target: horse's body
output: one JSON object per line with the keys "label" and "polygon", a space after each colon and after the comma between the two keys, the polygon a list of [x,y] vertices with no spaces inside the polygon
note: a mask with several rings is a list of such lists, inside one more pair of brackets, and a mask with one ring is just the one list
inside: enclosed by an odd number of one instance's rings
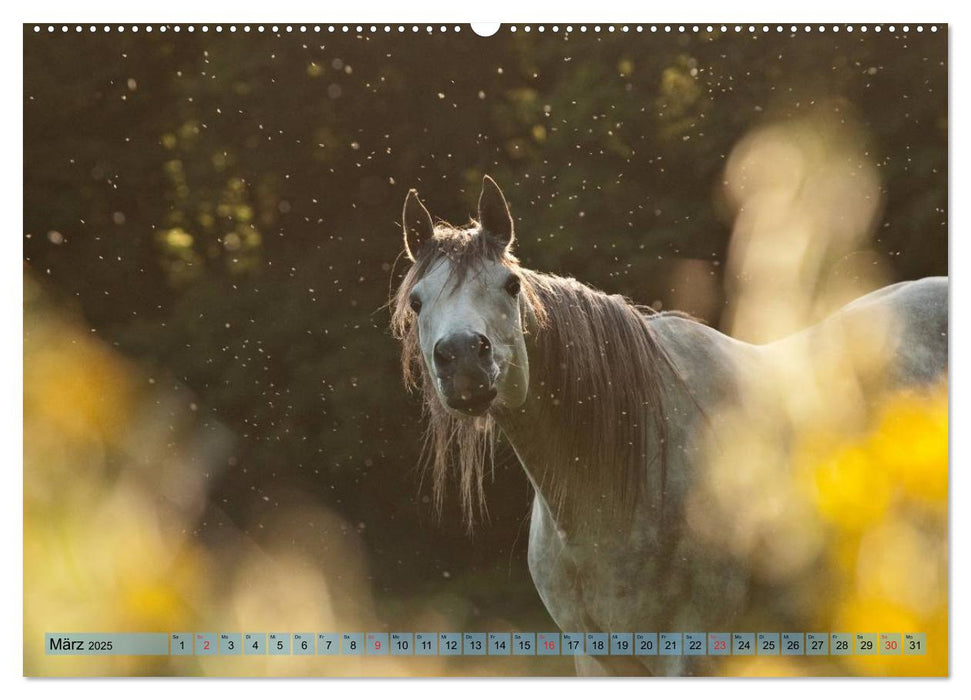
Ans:
{"label": "horse's body", "polygon": [[[499,188],[487,177],[480,202],[480,221],[467,229],[436,227],[412,191],[404,210],[406,251],[415,263],[398,292],[393,326],[404,342],[405,376],[410,383],[420,374],[430,422],[430,441],[437,496],[456,455],[466,505],[471,507],[490,452],[493,425],[509,439],[535,490],[529,537],[529,567],[542,600],[560,629],[571,632],[729,631],[754,598],[749,571],[730,554],[701,540],[686,522],[686,501],[705,467],[707,439],[722,409],[751,401],[747,388],[765,382],[770,369],[796,347],[820,360],[841,352],[860,334],[879,344],[881,391],[924,385],[947,377],[947,278],[933,278],[894,285],[860,298],[813,327],[775,343],[759,346],[743,343],[682,315],[653,313],[570,280],[523,270],[511,254],[512,221]],[[705,656],[586,656],[576,661],[580,673],[667,674],[705,672]],[[778,411],[782,393],[762,395],[756,411]]]}
{"label": "horse's body", "polygon": [[[748,573],[728,556],[721,557],[694,540],[683,524],[681,508],[688,489],[698,474],[703,448],[696,438],[704,433],[706,419],[698,408],[731,405],[742,383],[755,380],[768,362],[794,342],[806,341],[822,348],[833,346],[831,335],[843,333],[846,327],[864,327],[891,314],[898,322],[889,351],[886,391],[939,381],[947,373],[947,278],[929,278],[893,285],[860,298],[821,323],[787,339],[759,346],[739,342],[695,321],[670,314],[644,318],[680,372],[684,384],[669,379],[665,410],[678,418],[670,427],[666,517],[658,518],[646,505],[636,509],[633,526],[627,531],[612,530],[593,533],[574,541],[560,528],[536,480],[529,539],[529,567],[538,590],[552,617],[563,631],[689,631],[728,630],[750,602]],[[580,673],[633,673],[674,674],[704,671],[705,658],[684,656],[579,657],[576,664]],[[499,421],[529,474],[534,460],[542,461],[543,447],[528,439],[538,426],[532,425],[528,409],[517,417]],[[563,431],[579,430],[582,426],[561,425]],[[568,469],[571,465],[557,465],[552,469]]]}

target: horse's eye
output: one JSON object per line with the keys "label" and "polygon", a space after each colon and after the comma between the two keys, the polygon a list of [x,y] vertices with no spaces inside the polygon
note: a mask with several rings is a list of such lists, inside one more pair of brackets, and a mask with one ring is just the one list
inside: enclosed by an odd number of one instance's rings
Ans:
{"label": "horse's eye", "polygon": [[514,275],[512,275],[505,281],[505,289],[507,293],[514,297],[518,295],[521,289],[521,282],[518,276]]}
{"label": "horse's eye", "polygon": [[421,301],[416,297],[412,297],[409,303],[412,310],[417,314],[420,312],[422,305]]}

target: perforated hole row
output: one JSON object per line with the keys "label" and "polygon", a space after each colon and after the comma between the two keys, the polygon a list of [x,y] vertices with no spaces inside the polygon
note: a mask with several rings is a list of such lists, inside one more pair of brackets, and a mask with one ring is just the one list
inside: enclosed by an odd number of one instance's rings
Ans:
{"label": "perforated hole row", "polygon": [[462,32],[462,27],[458,25],[288,25],[206,25],[176,24],[174,25],[34,25],[32,30],[36,33],[46,32],[77,33],[143,32],[208,33],[268,33],[365,33],[420,32],[431,33]]}
{"label": "perforated hole row", "polygon": [[821,33],[829,32],[836,33],[843,31],[849,33],[856,31],[863,33],[870,31],[878,33],[883,31],[896,32],[925,31],[938,32],[938,25],[784,25],[780,24],[740,25],[666,25],[569,25],[562,27],[554,25],[548,27],[544,25],[510,25],[507,30],[514,33],[519,31],[528,33],[532,31],[542,32],[551,31],[607,33],[619,32],[680,33],[753,33],[788,32],[793,34],[801,32],[806,33],[814,32]]}
{"label": "perforated hole row", "polygon": [[[617,32],[652,33],[745,33],[753,34],[784,33],[852,33],[911,32],[938,31],[938,25],[679,25],[609,25],[510,25],[502,27],[500,31],[531,33],[613,33]],[[458,33],[464,31],[461,25],[257,25],[213,25],[174,24],[170,25],[33,25],[34,33],[98,33],[123,32],[226,33],[375,33]]]}

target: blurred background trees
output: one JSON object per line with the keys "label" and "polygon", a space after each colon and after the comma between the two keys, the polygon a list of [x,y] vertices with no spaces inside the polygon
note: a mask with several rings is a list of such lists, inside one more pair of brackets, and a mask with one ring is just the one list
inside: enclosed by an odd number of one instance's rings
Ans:
{"label": "blurred background trees", "polygon": [[[730,319],[724,273],[735,210],[723,182],[732,149],[751,131],[770,124],[844,125],[853,143],[843,150],[876,175],[873,198],[858,204],[871,228],[831,266],[865,254],[887,282],[947,272],[947,52],[945,32],[728,33],[516,32],[483,39],[470,33],[326,32],[215,32],[37,34],[25,26],[24,161],[26,376],[64,378],[25,404],[26,479],[83,484],[120,474],[141,453],[141,479],[169,479],[142,489],[178,512],[176,523],[189,534],[178,568],[202,551],[226,558],[244,542],[262,551],[295,550],[331,574],[348,550],[360,557],[353,579],[369,587],[375,608],[359,619],[414,622],[414,608],[435,609],[460,629],[495,627],[497,617],[522,627],[552,628],[524,568],[530,490],[511,453],[502,450],[489,492],[490,519],[468,541],[454,509],[437,524],[416,472],[422,436],[418,400],[404,392],[384,304],[402,272],[399,214],[405,191],[416,186],[433,214],[460,224],[473,212],[481,176],[489,172],[503,187],[516,219],[519,255],[528,267],[565,274],[643,303],[684,309],[719,327]],[[98,445],[97,459],[74,462],[67,447],[56,472],[31,472],[44,457],[36,425],[73,440],[79,430]],[[101,435],[152,408],[152,450]],[[358,605],[350,587],[329,587],[334,608]],[[57,363],[80,363],[88,373],[78,381],[68,368],[58,375]],[[207,598],[184,604],[199,613]],[[189,590],[198,572],[180,579]]]}

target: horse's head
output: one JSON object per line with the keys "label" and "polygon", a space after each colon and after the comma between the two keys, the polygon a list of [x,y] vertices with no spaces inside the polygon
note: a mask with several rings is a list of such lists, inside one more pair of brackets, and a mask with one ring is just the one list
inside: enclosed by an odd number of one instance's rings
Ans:
{"label": "horse's head", "polygon": [[405,376],[410,382],[416,369],[434,389],[438,401],[452,416],[483,416],[495,407],[516,408],[525,401],[528,385],[528,362],[524,334],[524,315],[530,303],[525,298],[523,273],[511,251],[514,236],[513,223],[505,198],[496,183],[486,175],[478,205],[478,219],[463,229],[435,223],[413,189],[408,193],[403,207],[404,249],[413,264],[402,283],[394,302],[394,329],[405,344]]}

